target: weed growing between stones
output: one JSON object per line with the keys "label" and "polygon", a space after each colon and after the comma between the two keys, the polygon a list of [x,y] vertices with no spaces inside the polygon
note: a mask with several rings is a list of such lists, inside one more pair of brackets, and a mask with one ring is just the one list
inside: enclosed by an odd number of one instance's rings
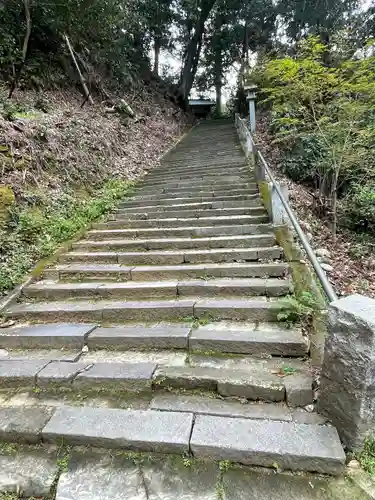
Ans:
{"label": "weed growing between stones", "polygon": [[375,477],[375,436],[370,436],[365,441],[363,450],[357,457],[360,463],[364,470],[370,474],[371,476]]}
{"label": "weed growing between stones", "polygon": [[209,316],[203,316],[199,318],[198,318],[194,316],[185,316],[181,318],[182,322],[186,323],[190,323],[192,328],[197,328],[200,326],[204,326],[209,324],[212,323],[220,321],[221,320],[211,315],[207,315]]}
{"label": "weed growing between stones", "polygon": [[218,479],[216,484],[216,488],[217,500],[224,500],[225,491],[224,488],[224,475],[233,465],[231,461],[229,460],[226,460],[218,462],[219,470],[219,474]]}
{"label": "weed growing between stones", "polygon": [[4,442],[0,442],[0,454],[10,455],[13,454],[17,453],[18,449],[18,448],[17,444],[13,443]]}

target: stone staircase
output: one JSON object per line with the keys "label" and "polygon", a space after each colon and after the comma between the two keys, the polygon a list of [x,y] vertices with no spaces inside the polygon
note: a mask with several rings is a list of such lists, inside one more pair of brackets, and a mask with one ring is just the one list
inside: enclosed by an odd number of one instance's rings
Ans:
{"label": "stone staircase", "polygon": [[[162,166],[148,173],[132,198],[123,201],[107,221],[96,223],[83,240],[73,244],[72,250],[61,256],[57,265],[45,270],[42,280],[26,287],[20,300],[6,311],[7,318],[16,320],[16,326],[0,330],[0,395],[0,436],[6,440],[30,443],[60,443],[145,452],[169,453],[202,459],[234,462],[247,465],[338,475],[344,471],[345,455],[335,429],[313,410],[313,373],[309,361],[309,342],[299,327],[286,328],[276,320],[280,307],[278,299],[291,291],[293,286],[282,250],[276,243],[272,225],[260,201],[255,181],[248,169],[234,126],[227,122],[207,122],[196,127],[164,158]],[[70,496],[60,491],[61,477],[55,498],[89,499],[97,496]],[[71,482],[81,475],[71,472]],[[144,498],[129,495],[117,498]],[[249,498],[236,495],[227,499]]]}

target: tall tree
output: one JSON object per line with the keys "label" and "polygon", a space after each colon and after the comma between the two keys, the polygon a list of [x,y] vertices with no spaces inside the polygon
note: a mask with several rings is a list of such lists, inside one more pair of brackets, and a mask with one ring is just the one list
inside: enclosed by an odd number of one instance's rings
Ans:
{"label": "tall tree", "polygon": [[196,9],[191,10],[195,2],[187,0],[187,2],[183,2],[187,10],[188,18],[193,14],[194,23],[190,21],[186,23],[190,36],[185,49],[183,59],[183,64],[178,87],[181,95],[186,101],[192,88],[195,78],[201,53],[206,22],[215,4],[216,0],[197,0],[196,5]]}

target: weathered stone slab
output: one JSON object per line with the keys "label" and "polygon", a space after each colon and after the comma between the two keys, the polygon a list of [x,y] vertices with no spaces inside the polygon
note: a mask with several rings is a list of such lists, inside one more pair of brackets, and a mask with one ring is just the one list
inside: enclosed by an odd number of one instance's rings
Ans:
{"label": "weathered stone slab", "polygon": [[194,306],[194,315],[199,318],[206,316],[210,316],[215,318],[237,320],[251,321],[256,322],[276,321],[279,308],[276,302],[267,302],[262,300],[224,299],[210,299],[208,300],[198,300]]}
{"label": "weathered stone slab", "polygon": [[254,471],[246,469],[241,469],[237,470],[230,470],[224,474],[223,479],[224,500],[290,500],[341,500],[339,499],[361,500],[360,497],[354,496],[350,490],[350,496],[340,496],[338,491],[336,495],[331,494],[331,484],[336,482],[337,478],[328,478],[316,477],[315,475],[301,476],[293,475],[285,473],[276,473],[272,470],[260,470]]}
{"label": "weathered stone slab", "polygon": [[98,447],[127,449],[141,451],[150,451],[172,453],[178,453],[187,452],[189,448],[189,441],[194,415],[171,412],[124,410],[85,407],[77,408],[69,408],[65,407],[57,410],[42,432],[42,436],[45,441],[56,442],[63,438],[65,443],[89,445]]}
{"label": "weathered stone slab", "polygon": [[54,411],[52,408],[42,407],[4,407],[0,409],[0,439],[8,441],[20,441],[30,443],[36,443],[40,442],[42,430],[51,417]]}
{"label": "weathered stone slab", "polygon": [[327,418],[315,412],[309,412],[301,408],[296,408],[292,411],[293,421],[298,423],[305,424],[324,425],[329,423]]}
{"label": "weathered stone slab", "polygon": [[80,362],[75,363],[67,362],[59,362],[52,362],[40,371],[37,376],[37,386],[47,388],[48,386],[61,385],[70,385],[77,374],[87,369],[90,365],[90,363]]}
{"label": "weathered stone slab", "polygon": [[35,382],[37,373],[43,369],[50,361],[50,359],[27,359],[23,360],[3,359],[0,362],[0,387],[25,386],[32,386]]}
{"label": "weathered stone slab", "polygon": [[32,452],[19,452],[13,455],[0,455],[0,498],[2,492],[12,494],[22,495],[22,498],[28,497],[39,498],[47,498],[50,492],[58,472],[57,467],[56,458],[41,452],[34,451]]}
{"label": "weathered stone slab", "polygon": [[220,378],[218,379],[217,392],[223,396],[232,396],[241,397],[252,400],[260,400],[274,402],[285,401],[285,387],[282,380],[278,379],[278,377],[274,375],[266,373],[252,374],[244,370],[221,370]]}
{"label": "weathered stone slab", "polygon": [[186,467],[181,461],[174,460],[169,457],[166,457],[160,460],[147,462],[142,465],[142,471],[146,488],[148,495],[148,500],[173,500],[177,499],[188,500],[217,500],[217,484],[219,477],[219,470],[217,464],[194,464],[190,467]]}
{"label": "weathered stone slab", "polygon": [[130,460],[120,460],[109,456],[101,458],[97,457],[90,457],[85,455],[70,462],[68,471],[61,474],[57,485],[56,500],[147,500],[148,498],[143,484],[143,480],[141,472],[137,466]]}
{"label": "weathered stone slab", "polygon": [[23,303],[12,306],[5,313],[11,318],[21,318],[24,320],[35,320],[52,322],[50,321],[62,322],[67,320],[67,317],[76,321],[87,321],[87,318],[100,322],[102,319],[102,311],[100,307],[97,303],[85,302],[73,303],[75,302],[43,302],[39,303]]}
{"label": "weathered stone slab", "polygon": [[159,300],[161,301],[117,302],[108,302],[103,305],[103,319],[110,321],[132,320],[153,321],[169,319],[179,319],[182,317],[192,315],[193,313],[194,300]]}
{"label": "weathered stone slab", "polygon": [[189,340],[189,347],[194,350],[211,350],[221,352],[250,354],[257,355],[266,353],[271,355],[292,356],[302,356],[307,353],[308,347],[300,331],[291,329],[254,329],[253,324],[248,328],[242,330],[234,324],[224,328],[220,325],[211,324],[194,329]]}
{"label": "weathered stone slab", "polygon": [[306,374],[297,374],[299,373],[284,377],[283,381],[285,386],[286,392],[286,396],[287,402],[289,406],[298,406],[303,407],[309,405],[313,403],[313,393],[312,384],[313,382],[312,377]]}
{"label": "weathered stone slab", "polygon": [[156,363],[96,363],[86,370],[78,374],[73,383],[74,388],[80,390],[89,390],[108,389],[112,388],[119,392],[122,391],[131,391],[136,392],[146,390],[151,388],[152,376],[157,367]]}
{"label": "weathered stone slab", "polygon": [[0,329],[0,347],[9,348],[16,348],[20,349],[25,348],[82,348],[89,333],[95,329],[96,325],[90,324],[45,324],[41,325],[35,325],[16,328]]}
{"label": "weathered stone slab", "polygon": [[302,470],[324,473],[335,475],[343,472],[346,458],[336,430],[330,426],[309,425],[286,422],[267,421],[239,419],[197,415],[194,426],[190,444],[191,449],[195,457],[207,457],[212,459],[229,460],[249,465],[256,465],[270,467],[277,463],[281,469]]}
{"label": "weathered stone slab", "polygon": [[217,378],[219,375],[219,371],[213,368],[181,366],[165,366],[157,369],[153,378],[155,387],[172,387],[190,389],[201,388],[199,389],[213,390],[217,390]]}
{"label": "weathered stone slab", "polygon": [[151,327],[134,325],[119,327],[97,328],[88,337],[87,342],[89,349],[94,349],[107,348],[124,350],[133,349],[182,349],[187,348],[188,342],[188,338],[191,328],[187,326],[174,325],[156,325]]}
{"label": "weathered stone slab", "polygon": [[45,361],[47,354],[51,361],[57,361],[74,362],[78,361],[82,354],[82,350],[58,349],[49,349],[47,352],[44,348],[42,349],[34,349],[14,350],[8,351],[7,359],[15,361],[34,360],[32,361],[40,360]]}
{"label": "weathered stone slab", "polygon": [[234,400],[225,400],[208,397],[191,395],[159,394],[154,397],[150,404],[150,408],[156,410],[165,411],[188,412],[198,414],[203,414],[237,418],[261,419],[274,420],[292,421],[292,415],[290,410],[284,405],[253,403],[243,404]]}
{"label": "weathered stone slab", "polygon": [[328,331],[325,344],[324,359],[321,375],[321,383],[318,404],[318,412],[327,416],[332,423],[336,426],[345,444],[350,448],[361,448],[368,432],[373,432],[375,428],[375,365],[374,361],[375,345],[375,300],[357,295],[353,295],[331,303],[328,316]]}

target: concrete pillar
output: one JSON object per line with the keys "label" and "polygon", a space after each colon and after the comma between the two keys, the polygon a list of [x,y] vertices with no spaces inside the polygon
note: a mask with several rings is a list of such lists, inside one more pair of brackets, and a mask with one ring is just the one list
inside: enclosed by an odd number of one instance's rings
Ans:
{"label": "concrete pillar", "polygon": [[254,133],[256,128],[255,99],[255,94],[254,97],[249,98],[249,110],[250,128],[250,132],[253,133]]}
{"label": "concrete pillar", "polygon": [[[289,218],[281,201],[276,191],[273,183],[269,183],[269,186],[272,210],[272,221],[274,225],[282,225],[289,224]],[[279,182],[278,184],[281,191],[287,201],[288,201],[288,185],[284,182]]]}
{"label": "concrete pillar", "polygon": [[329,305],[326,341],[321,376],[321,382],[318,403],[318,411],[328,417],[336,427],[345,445],[352,450],[361,449],[367,434],[375,432],[375,300],[359,295],[353,295],[333,302]]}

